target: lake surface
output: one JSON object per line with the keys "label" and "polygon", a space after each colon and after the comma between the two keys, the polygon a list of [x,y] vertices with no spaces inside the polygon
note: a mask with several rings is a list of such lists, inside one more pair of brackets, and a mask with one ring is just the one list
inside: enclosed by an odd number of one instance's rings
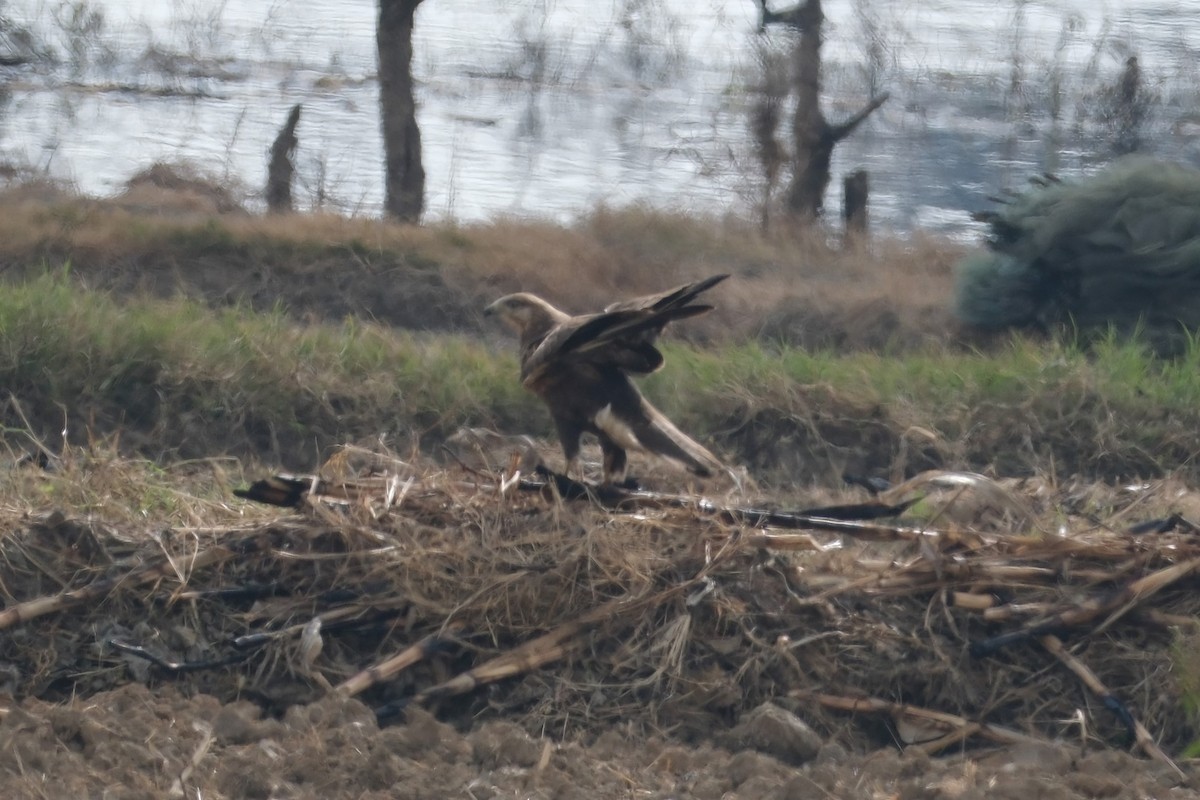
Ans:
{"label": "lake surface", "polygon": [[[789,45],[786,31],[757,32],[757,8],[752,0],[427,0],[418,8],[414,59],[427,180],[427,217],[473,221],[505,214],[568,220],[600,204],[631,204],[753,215],[762,190],[747,126],[761,46],[781,53]],[[9,0],[2,12],[50,44],[62,59],[55,67],[0,68],[0,161],[49,173],[96,195],[118,192],[130,175],[158,160],[188,160],[257,191],[265,180],[266,151],[292,104],[303,103],[296,195],[302,208],[321,204],[349,214],[378,215],[382,204],[382,155],[378,123],[373,0],[94,0],[74,4],[50,0]],[[837,212],[842,174],[863,167],[871,172],[874,223],[901,232],[922,228],[974,236],[968,213],[988,206],[987,196],[1047,168],[1071,176],[1107,160],[1111,130],[1100,118],[1103,86],[1115,84],[1129,54],[1137,55],[1154,100],[1144,133],[1148,150],[1167,157],[1200,164],[1200,3],[1160,0],[1096,3],[1079,0],[826,0],[825,112],[833,123],[861,108],[874,88],[892,99],[837,150],[828,207]],[[84,34],[72,7],[104,14],[98,33]]]}

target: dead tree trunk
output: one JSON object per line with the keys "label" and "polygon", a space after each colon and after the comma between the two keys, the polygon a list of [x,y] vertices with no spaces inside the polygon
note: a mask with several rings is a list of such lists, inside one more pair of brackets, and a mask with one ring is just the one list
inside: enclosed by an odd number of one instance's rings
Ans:
{"label": "dead tree trunk", "polygon": [[292,182],[295,170],[292,158],[298,143],[295,131],[301,112],[301,105],[297,104],[292,108],[285,124],[281,129],[270,149],[267,184],[265,191],[268,210],[272,213],[291,213],[294,209],[292,191]]}
{"label": "dead tree trunk", "polygon": [[1116,136],[1113,145],[1114,152],[1119,156],[1140,150],[1142,145],[1141,133],[1149,105],[1147,93],[1144,88],[1137,57],[1131,55],[1127,60],[1119,82],[1112,92],[1114,96],[1112,113],[1116,122]]}
{"label": "dead tree trunk", "polygon": [[786,66],[781,64],[779,57],[765,46],[757,49],[758,65],[762,78],[756,100],[750,111],[750,127],[755,145],[755,149],[765,180],[763,188],[760,222],[762,230],[766,231],[769,227],[772,202],[781,172],[788,159],[786,148],[777,140],[777,133],[789,91]]}
{"label": "dead tree trunk", "polygon": [[758,0],[762,14],[760,28],[773,23],[785,25],[799,31],[799,38],[793,50],[793,80],[798,102],[793,122],[792,176],[788,191],[787,205],[792,214],[803,220],[815,220],[822,212],[824,195],[830,180],[830,165],[834,147],[857,128],[867,117],[889,98],[887,93],[873,97],[862,110],[844,122],[834,125],[827,121],[820,108],[822,27],[823,17],[820,0],[809,0],[780,13],[767,10],[766,0]]}
{"label": "dead tree trunk", "polygon": [[423,210],[425,173],[422,165],[420,133],[417,123],[411,66],[413,52],[412,39],[415,10],[422,0],[379,0],[379,14],[376,34],[379,68],[381,114],[385,157],[385,213],[403,221],[418,222]]}

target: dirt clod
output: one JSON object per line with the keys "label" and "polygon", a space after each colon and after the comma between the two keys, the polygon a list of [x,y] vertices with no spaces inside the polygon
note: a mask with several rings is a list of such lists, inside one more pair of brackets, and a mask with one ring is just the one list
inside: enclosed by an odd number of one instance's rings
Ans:
{"label": "dirt clod", "polygon": [[541,756],[542,746],[531,738],[521,727],[509,722],[498,722],[474,732],[469,736],[474,762],[486,768],[493,769],[508,767],[529,768],[536,764]]}
{"label": "dirt clod", "polygon": [[227,745],[247,744],[263,738],[267,734],[259,720],[262,709],[251,703],[243,701],[229,704],[221,708],[213,721],[212,732],[218,742]]}
{"label": "dirt clod", "polygon": [[1075,759],[1077,748],[1054,745],[1014,751],[1016,769],[998,751],[977,759],[955,756],[939,759],[899,755],[889,750],[859,756],[825,746],[819,759],[798,768],[751,749],[732,752],[705,744],[686,746],[640,735],[608,740],[599,747],[573,742],[551,743],[549,763],[542,765],[543,743],[509,721],[490,721],[461,732],[424,712],[411,713],[405,723],[381,729],[359,717],[355,702],[332,697],[291,713],[282,724],[260,719],[244,700],[223,705],[207,694],[188,697],[169,687],[128,686],[64,704],[49,704],[29,697],[0,714],[0,781],[8,799],[105,796],[125,800],[197,795],[216,800],[281,797],[303,800],[364,798],[525,797],[537,800],[619,800],[634,796],[655,800],[687,797],[701,800],[804,800],[815,797],[909,798],[916,800],[1066,800],[1200,797],[1194,790],[1170,780],[1162,770],[1123,753],[1098,753]]}
{"label": "dirt clod", "polygon": [[799,765],[811,760],[818,754],[822,745],[822,738],[796,715],[772,703],[764,703],[746,714],[738,725],[722,737],[721,741],[732,750],[752,749],[775,757],[788,763]]}

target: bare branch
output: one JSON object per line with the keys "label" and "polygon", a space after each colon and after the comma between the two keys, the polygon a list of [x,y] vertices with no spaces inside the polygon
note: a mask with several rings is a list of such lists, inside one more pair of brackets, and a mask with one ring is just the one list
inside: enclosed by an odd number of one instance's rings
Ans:
{"label": "bare branch", "polygon": [[859,112],[841,124],[830,127],[830,137],[836,142],[851,134],[868,116],[880,107],[890,98],[890,93],[886,92],[875,97]]}
{"label": "bare branch", "polygon": [[759,32],[763,32],[768,24],[779,24],[787,26],[799,31],[818,28],[823,20],[819,0],[809,0],[802,4],[798,4],[782,11],[772,11],[766,7],[766,0],[757,0],[760,10]]}

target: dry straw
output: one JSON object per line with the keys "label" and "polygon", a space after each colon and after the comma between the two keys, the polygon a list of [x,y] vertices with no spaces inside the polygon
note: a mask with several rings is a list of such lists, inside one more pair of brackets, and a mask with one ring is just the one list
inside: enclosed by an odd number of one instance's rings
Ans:
{"label": "dry straw", "polygon": [[[185,682],[223,696],[247,695],[275,709],[333,692],[362,696],[386,717],[419,703],[448,718],[514,714],[536,729],[568,733],[624,719],[684,737],[704,737],[766,699],[789,705],[825,734],[861,750],[896,741],[929,752],[976,743],[1056,738],[1063,720],[1086,717],[1088,735],[1112,746],[1132,745],[1167,763],[1192,737],[1185,699],[1172,674],[1194,637],[1200,540],[1189,518],[1198,500],[1171,481],[1121,488],[994,480],[962,473],[928,473],[865,503],[849,495],[815,509],[789,512],[691,495],[584,491],[576,484],[348,448],[316,476],[271,478],[247,492],[294,508],[228,503],[217,513],[227,524],[138,528],[136,519],[74,518],[12,506],[0,542],[0,643],[19,679],[16,694],[66,699],[134,680]],[[19,468],[26,486],[62,480],[27,464]],[[78,481],[94,480],[95,463],[69,466]],[[892,721],[883,728],[867,721],[880,715]]]}

